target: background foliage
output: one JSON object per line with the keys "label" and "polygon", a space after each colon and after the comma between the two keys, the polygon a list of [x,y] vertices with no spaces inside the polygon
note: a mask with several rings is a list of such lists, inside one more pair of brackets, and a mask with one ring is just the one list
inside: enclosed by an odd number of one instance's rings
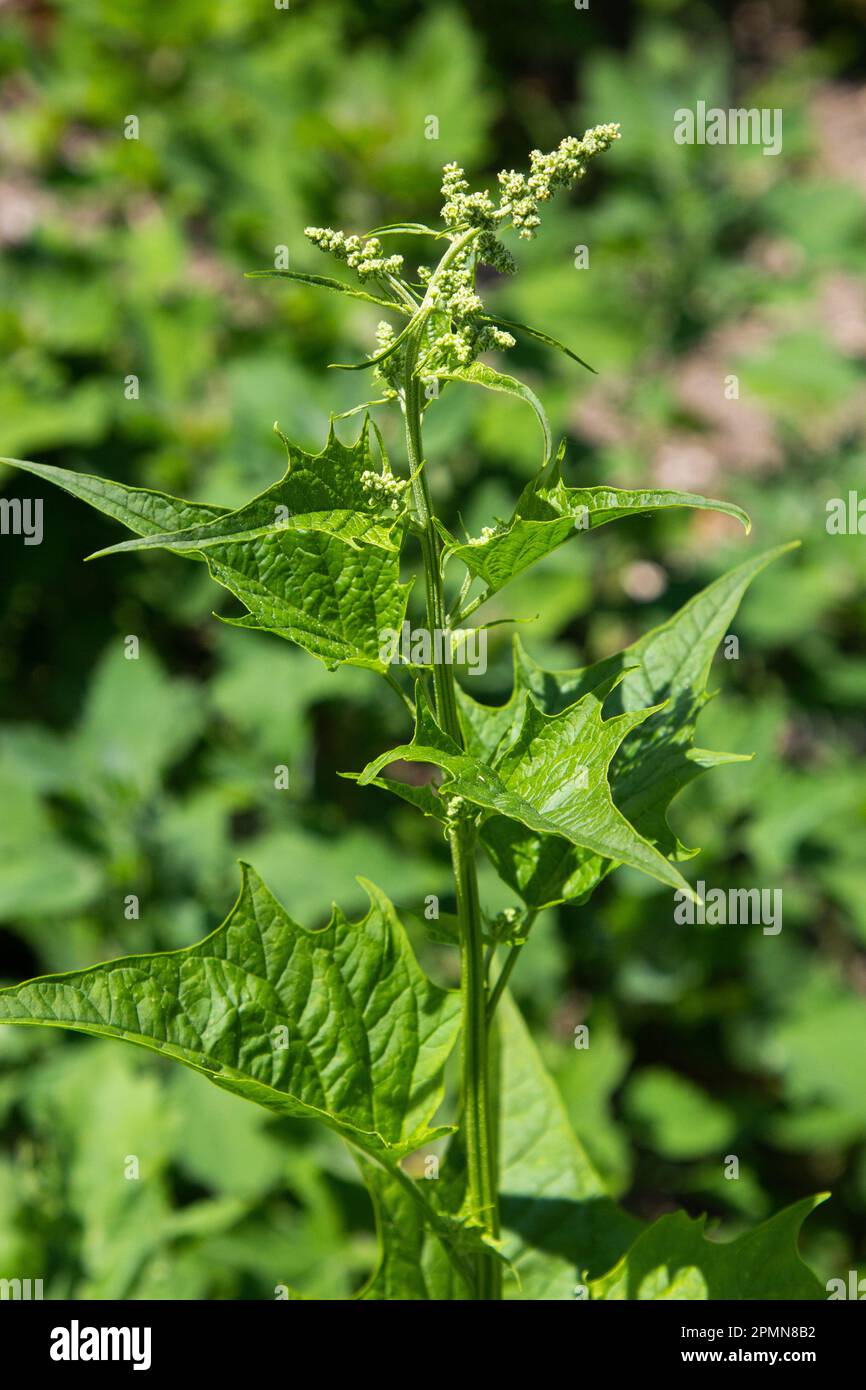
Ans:
{"label": "background foliage", "polygon": [[[802,1249],[823,1280],[866,1262],[866,869],[863,858],[864,551],[862,538],[826,535],[825,502],[863,484],[866,381],[866,49],[856,3],[715,5],[650,0],[615,15],[558,4],[503,10],[483,0],[434,6],[297,2],[286,12],[249,0],[178,0],[170,6],[59,0],[3,5],[0,33],[0,451],[232,506],[280,475],[284,456],[270,423],[316,452],[330,412],[354,405],[358,381],[323,369],[366,351],[377,311],[241,277],[288,246],[293,269],[323,269],[300,234],[305,223],[358,227],[435,213],[441,163],[497,169],[596,121],[621,120],[624,134],[579,198],[550,208],[545,237],[521,249],[521,275],[489,291],[503,315],[534,321],[590,359],[597,379],[534,346],[520,360],[568,442],[571,482],[682,487],[739,502],[754,516],[753,538],[713,513],[636,519],[559,550],[488,612],[517,619],[527,649],[547,666],[593,661],[627,643],[748,552],[800,536],[804,546],[759,578],[736,622],[740,659],[716,662],[721,697],[702,716],[703,745],[757,753],[754,763],[714,771],[678,802],[676,825],[704,851],[688,871],[710,885],[783,888],[784,929],[675,926],[669,892],[625,870],[606,881],[588,906],[543,914],[515,975],[515,989],[590,1155],[632,1213],[709,1212],[726,1236],[825,1186],[835,1194],[806,1224]],[[2,537],[0,792],[0,975],[6,980],[193,941],[223,918],[235,895],[237,857],[250,861],[302,924],[322,923],[332,897],[349,913],[365,906],[357,872],[379,882],[410,922],[429,894],[450,891],[445,846],[429,823],[338,776],[405,736],[404,713],[372,673],[326,670],[294,649],[213,622],[207,576],[162,554],[80,563],[120,533],[65,495],[45,488],[45,543]],[[375,1258],[370,1206],[353,1165],[324,1131],[268,1116],[130,1048],[6,1028],[0,1031],[0,1272],[44,1277],[48,1297],[269,1297],[282,1281],[318,1297],[345,1297],[360,1285]],[[521,405],[455,388],[426,435],[439,507],[473,532],[510,505],[537,464],[537,425]],[[673,110],[696,102],[783,107],[784,153],[674,146]],[[491,630],[491,667],[470,692],[493,702],[509,687],[509,626]],[[436,979],[453,984],[456,960],[416,931],[415,944]],[[29,480],[5,476],[5,496],[30,496]],[[143,1182],[123,1179],[125,1155],[139,1155]],[[490,876],[485,899],[494,908],[511,902]],[[726,1153],[740,1155],[740,1181],[723,1179]],[[290,791],[274,791],[274,766],[291,767]],[[123,659],[125,635],[141,638],[139,662]],[[141,139],[122,139],[125,115],[139,116]],[[590,1023],[590,1050],[572,1047],[579,1022]],[[140,377],[140,400],[124,399],[126,374]],[[141,898],[140,919],[123,916],[128,893]],[[728,374],[740,377],[740,400],[723,397]],[[574,268],[576,246],[589,246],[590,269]],[[439,118],[439,140],[423,138],[428,115]]]}

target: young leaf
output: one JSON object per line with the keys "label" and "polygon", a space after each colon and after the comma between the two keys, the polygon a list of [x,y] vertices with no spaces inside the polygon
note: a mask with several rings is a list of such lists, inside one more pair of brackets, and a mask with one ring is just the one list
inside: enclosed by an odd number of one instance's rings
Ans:
{"label": "young leaf", "polygon": [[99,476],[85,474],[33,462],[0,457],[0,463],[27,472],[52,483],[121,523],[137,535],[148,536],[198,525],[205,525],[228,513],[225,508],[181,500],[153,490],[127,486]]}
{"label": "young leaf", "polygon": [[363,235],[367,237],[379,237],[385,235],[420,235],[427,236],[437,239],[444,239],[447,235],[441,229],[437,230],[420,223],[392,223],[375,228]]}
{"label": "young leaf", "polygon": [[305,285],[326,288],[404,314],[408,314],[408,309],[397,301],[387,299],[373,295],[363,290],[330,277],[284,269],[282,270],[270,270],[246,272],[244,278],[286,278]]}
{"label": "young leaf", "polygon": [[429,316],[431,311],[430,307],[419,306],[418,310],[395,338],[383,349],[358,363],[332,363],[328,365],[333,369],[352,371],[365,370],[379,365],[386,360],[405,344],[411,334],[420,333]]}
{"label": "young leaf", "polygon": [[693,1220],[683,1211],[665,1215],[644,1231],[609,1273],[589,1285],[593,1300],[817,1300],[827,1295],[816,1277],[800,1258],[797,1247],[798,1233],[807,1215],[827,1197],[825,1193],[793,1204],[750,1232],[726,1243],[710,1240],[705,1235],[706,1217]]}
{"label": "young leaf", "polygon": [[[610,784],[615,804],[631,824],[664,854],[678,858],[691,857],[667,825],[667,811],[672,800],[687,784],[710,767],[742,759],[740,755],[713,752],[693,747],[698,714],[711,697],[706,688],[713,654],[727,631],[746,589],[757,574],[792,546],[783,546],[752,557],[699,592],[670,619],[621,652],[590,667],[556,673],[544,671],[528,658],[515,638],[515,686],[510,700],[501,708],[480,706],[462,691],[459,697],[466,744],[478,757],[495,762],[516,739],[527,691],[548,715],[557,715],[604,681],[623,677],[613,688],[607,707],[620,714],[663,702],[662,707],[634,729],[610,764]],[[533,908],[573,899],[585,900],[614,864],[575,847],[559,837],[538,836],[502,816],[488,818],[481,831],[482,844],[503,879]]]}
{"label": "young leaf", "polygon": [[485,534],[461,544],[440,527],[446,545],[442,564],[455,555],[473,576],[482,579],[486,585],[485,599],[500,590],[507,582],[541,559],[578,532],[591,530],[625,517],[656,510],[680,507],[718,511],[735,517],[749,530],[749,518],[738,506],[689,493],[654,489],[626,490],[604,487],[570,488],[563,482],[562,469],[565,447],[563,442],[556,456],[522,491],[510,520]]}
{"label": "young leaf", "polygon": [[559,351],[592,373],[597,374],[596,370],[573,351],[558,340],[546,333],[521,322],[509,320],[497,315],[481,315],[482,320],[496,325],[506,329],[512,329],[526,334],[535,340]]}
{"label": "young leaf", "polygon": [[243,506],[204,523],[120,543],[96,553],[92,558],[127,551],[160,547],[178,551],[206,551],[214,545],[240,545],[286,532],[319,532],[337,537],[355,547],[361,543],[389,550],[399,550],[406,513],[402,487],[385,465],[381,473],[374,470],[369,433],[369,420],[365,421],[356,443],[347,447],[337,437],[332,423],[325,446],[319,454],[311,455],[283,439],[289,455],[285,476]]}
{"label": "young leaf", "polygon": [[516,378],[499,372],[480,362],[476,362],[469,366],[448,371],[437,371],[435,375],[437,379],[449,381],[461,381],[480,386],[486,389],[511,395],[530,404],[541,426],[544,438],[544,460],[549,459],[553,446],[550,428],[546,413],[540,401],[533,391],[524,383]]}
{"label": "young leaf", "polygon": [[557,715],[547,717],[527,694],[519,732],[512,745],[489,766],[459,748],[437,725],[419,684],[416,697],[417,717],[413,742],[381,755],[367,766],[357,779],[362,785],[373,781],[387,764],[399,758],[432,763],[447,773],[441,794],[460,797],[486,814],[494,812],[537,834],[561,836],[574,845],[630,865],[690,895],[691,890],[676,868],[634,830],[613,804],[607,779],[608,764],[627,733],[655,712],[652,708],[625,713],[606,721],[601,718],[602,702],[612,687],[613,681],[603,684]]}
{"label": "young leaf", "polygon": [[0,992],[0,1022],[54,1026],[104,1037],[117,1037],[163,1053],[206,1075],[214,1084],[283,1115],[319,1119],[362,1150],[392,1161],[447,1131],[428,1128],[443,1096],[443,1069],[459,1028],[459,997],[432,984],[421,971],[390,901],[367,882],[371,908],[361,922],[350,923],[335,906],[329,926],[311,933],[293,922],[251,868],[244,866],[240,896],[226,921],[201,943],[182,950],[123,958],[64,975],[46,976]]}

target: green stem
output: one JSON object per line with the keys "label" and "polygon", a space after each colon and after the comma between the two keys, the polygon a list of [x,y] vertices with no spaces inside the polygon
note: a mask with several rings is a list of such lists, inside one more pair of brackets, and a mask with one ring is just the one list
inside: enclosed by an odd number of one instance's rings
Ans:
{"label": "green stem", "polygon": [[486,1015],[488,1024],[492,1019],[496,1008],[509,980],[522,948],[522,944],[517,944],[512,946],[503,967],[489,996]]}
{"label": "green stem", "polygon": [[[489,996],[487,1006],[487,1023],[491,1022],[497,1006],[513,971],[525,942],[521,941],[512,945],[503,967]],[[527,936],[538,914],[536,909],[526,910],[521,923],[522,933]]]}
{"label": "green stem", "polygon": [[[483,957],[482,918],[477,879],[475,826],[464,814],[453,821],[449,833],[461,936],[461,991],[463,1006],[462,1107],[467,1158],[468,1190],[470,1208],[491,1238],[499,1237],[498,1187],[489,1070],[486,990]],[[415,514],[423,558],[428,629],[432,635],[448,628],[440,564],[440,541],[433,522],[433,511],[423,460],[421,428],[421,383],[415,372],[422,324],[407,344],[404,383],[404,402],[408,458]],[[436,712],[440,727],[462,747],[453,671],[449,663],[437,662],[433,669]],[[495,1256],[480,1255],[476,1262],[476,1296],[481,1299],[501,1299],[501,1264]]]}

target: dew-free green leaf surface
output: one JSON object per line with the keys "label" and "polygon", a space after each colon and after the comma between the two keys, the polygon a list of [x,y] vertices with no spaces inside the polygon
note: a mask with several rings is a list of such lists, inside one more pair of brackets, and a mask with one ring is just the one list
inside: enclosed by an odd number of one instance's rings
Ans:
{"label": "dew-free green leaf surface", "polygon": [[48,1025],[133,1042],[171,1057],[206,1075],[213,1083],[281,1114],[321,1120],[360,1148],[393,1160],[442,1132],[428,1127],[442,1099],[443,1067],[457,1035],[459,1002],[457,995],[434,986],[421,971],[390,901],[369,884],[370,910],[360,922],[351,923],[335,908],[329,927],[310,933],[293,922],[254,872],[244,866],[241,894],[225,923],[198,945],[172,952],[129,957],[65,975],[46,976],[0,992],[0,1023]]}
{"label": "dew-free green leaf surface", "polygon": [[718,511],[736,518],[749,530],[749,518],[738,506],[689,493],[655,489],[626,490],[607,487],[567,487],[562,477],[564,444],[555,456],[524,488],[508,521],[462,544],[441,528],[445,544],[443,563],[456,556],[473,576],[484,581],[487,598],[574,535],[626,517],[669,508],[687,508]]}
{"label": "dew-free green leaf surface", "polygon": [[360,1301],[445,1301],[469,1296],[469,1287],[461,1282],[455,1287],[456,1276],[439,1239],[430,1229],[417,1203],[398,1178],[369,1162],[362,1162],[362,1174],[373,1204],[379,1248],[379,1262],[371,1278],[358,1295]]}
{"label": "dew-free green leaf surface", "polygon": [[369,438],[369,425],[366,421],[355,444],[347,447],[337,438],[332,424],[324,449],[314,456],[284,440],[289,457],[285,476],[242,507],[208,522],[119,543],[97,555],[152,548],[207,552],[211,547],[242,544],[288,532],[321,532],[354,544],[361,543],[389,550],[400,550],[400,537],[393,534],[401,529],[405,516],[405,505],[396,495],[376,496],[376,481],[381,479],[385,486],[392,482],[390,473],[375,469]]}
{"label": "dew-free green leaf surface", "polygon": [[553,442],[547,415],[538,397],[524,382],[480,362],[476,362],[469,366],[435,373],[438,380],[464,382],[480,386],[485,389],[509,395],[530,405],[541,427],[544,440],[544,461],[548,460],[552,452]]}
{"label": "dew-free green leaf surface", "polygon": [[127,486],[108,479],[42,464],[10,458],[0,458],[0,464],[26,472],[51,483],[121,523],[138,535],[151,535],[209,523],[225,513],[226,509],[201,503],[191,503],[154,490]]}
{"label": "dew-free green leaf surface", "polygon": [[382,671],[380,632],[387,629],[399,632],[404,618],[411,584],[400,582],[398,552],[367,546],[357,548],[319,531],[300,533],[282,532],[250,541],[212,544],[203,552],[212,577],[238,597],[248,610],[246,617],[225,619],[230,625],[269,632],[297,644],[332,668],[342,663]]}
{"label": "dew-free green leaf surface", "polygon": [[[151,537],[154,545],[196,560],[206,559],[212,577],[241,600],[249,612],[242,618],[225,620],[237,626],[271,632],[297,644],[332,668],[344,663],[381,671],[379,631],[401,628],[411,585],[399,580],[399,545],[392,535],[402,516],[377,499],[361,479],[370,461],[367,425],[353,447],[342,446],[331,431],[325,450],[317,457],[298,452],[299,467],[238,512],[190,503],[161,494],[37,464],[0,459],[53,482],[128,526],[139,536]],[[137,541],[120,546],[136,548]]]}
{"label": "dew-free green leaf surface", "polygon": [[366,302],[372,303],[404,315],[408,310],[401,303],[373,295],[355,286],[337,280],[331,277],[285,269],[246,272],[246,278],[257,279],[284,278],[306,286],[326,288]]}
{"label": "dew-free green leaf surface", "polygon": [[[784,546],[756,555],[709,585],[668,620],[619,653],[590,667],[549,673],[528,658],[515,638],[515,683],[511,699],[501,707],[482,706],[461,691],[460,704],[467,748],[498,767],[519,736],[527,691],[548,716],[559,715],[603,682],[614,682],[604,709],[618,712],[614,717],[658,707],[636,725],[610,763],[610,786],[618,811],[662,854],[677,858],[691,857],[667,824],[667,809],[677,793],[708,768],[741,759],[737,756],[694,747],[695,728],[700,711],[711,697],[706,688],[714,652],[726,633],[746,589],[759,572],[791,547]],[[574,898],[586,898],[613,864],[568,844],[563,837],[538,836],[500,815],[486,820],[481,840],[502,878],[532,906],[539,907]]]}
{"label": "dew-free green leaf surface", "polygon": [[[497,1012],[499,1071],[496,1087],[500,1120],[500,1181],[502,1224],[501,1252],[507,1267],[504,1275],[506,1295],[512,1299],[572,1301],[583,1271],[597,1276],[621,1256],[640,1231],[639,1222],[615,1205],[572,1130],[557,1086],[548,1073],[515,1003],[506,993]],[[444,1300],[465,1297],[465,1290],[446,1257],[440,1239],[425,1224],[423,1211],[402,1184],[368,1162],[362,1164],[376,1212],[381,1251],[380,1265],[362,1297],[371,1298]],[[418,1183],[456,1223],[465,1194],[465,1157],[459,1135],[452,1138],[440,1162],[438,1178]],[[471,1246],[472,1232],[465,1232],[465,1246]]]}
{"label": "dew-free green leaf surface", "polygon": [[430,763],[445,770],[444,794],[461,797],[485,813],[493,813],[537,835],[558,836],[570,844],[629,865],[689,894],[690,888],[677,869],[631,826],[612,803],[606,768],[626,734],[653,713],[652,709],[625,712],[606,721],[601,716],[602,703],[612,687],[609,680],[556,715],[546,715],[526,693],[519,728],[513,743],[489,764],[462,750],[438,727],[419,684],[416,699],[418,713],[413,741],[377,757],[359,775],[361,785],[375,780],[384,767],[398,759]]}

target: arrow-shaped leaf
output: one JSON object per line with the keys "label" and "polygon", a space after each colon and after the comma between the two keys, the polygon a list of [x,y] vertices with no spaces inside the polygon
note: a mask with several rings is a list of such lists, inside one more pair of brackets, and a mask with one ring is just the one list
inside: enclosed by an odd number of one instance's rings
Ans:
{"label": "arrow-shaped leaf", "polygon": [[313,456],[281,437],[288,451],[288,465],[283,477],[245,505],[206,522],[121,543],[98,552],[97,556],[149,548],[165,548],[177,551],[206,551],[213,546],[245,543],[287,532],[318,532],[337,537],[351,545],[364,544],[390,550],[400,549],[400,532],[406,515],[402,486],[385,464],[381,472],[374,469],[369,436],[369,423],[366,419],[356,443],[348,447],[340,442],[332,425],[323,451]]}
{"label": "arrow-shaped leaf", "polygon": [[[667,811],[673,797],[704,770],[742,757],[694,748],[695,723],[709,696],[706,688],[712,659],[750,582],[770,563],[792,547],[784,546],[754,556],[701,591],[660,627],[652,630],[625,650],[590,667],[555,673],[544,670],[527,657],[515,638],[515,683],[511,699],[502,707],[485,707],[460,691],[460,706],[466,746],[478,757],[498,765],[518,737],[527,691],[546,714],[554,716],[606,681],[615,681],[606,709],[622,713],[642,711],[651,703],[662,706],[634,728],[610,764],[610,784],[615,804],[636,830],[666,855],[684,859],[694,852],[684,848],[667,824]],[[480,839],[502,877],[534,908],[588,895],[613,865],[564,841],[532,834],[503,816],[487,819]]]}
{"label": "arrow-shaped leaf", "polygon": [[486,586],[485,599],[499,590],[507,583],[577,533],[592,530],[619,519],[656,510],[684,507],[722,512],[738,519],[748,531],[750,524],[746,512],[732,504],[674,490],[654,489],[625,490],[606,487],[571,488],[562,479],[564,443],[549,464],[523,489],[510,520],[486,531],[483,535],[461,544],[440,526],[446,546],[442,563],[456,556],[474,577],[482,579]]}
{"label": "arrow-shaped leaf", "polygon": [[332,668],[344,663],[382,671],[379,632],[401,628],[411,585],[400,583],[397,531],[403,526],[400,491],[386,470],[377,475],[371,467],[367,423],[353,446],[342,446],[331,431],[325,449],[315,457],[290,449],[297,462],[277,484],[237,511],[186,502],[155,492],[30,462],[1,460],[54,483],[121,522],[146,540],[126,543],[112,549],[161,547],[198,561],[204,558],[214,579],[238,597],[248,610],[246,617],[225,620],[235,625],[269,631],[301,646]]}
{"label": "arrow-shaped leaf", "polygon": [[626,734],[656,712],[652,708],[622,714],[604,721],[600,709],[614,682],[607,682],[555,716],[547,716],[527,694],[517,738],[490,766],[460,748],[438,727],[419,684],[416,696],[416,730],[411,743],[385,753],[368,765],[358,777],[361,785],[374,781],[385,766],[398,759],[431,763],[445,770],[443,794],[459,797],[487,813],[495,813],[536,834],[561,836],[569,843],[630,865],[692,896],[690,888],[677,869],[630,825],[613,804],[607,779],[607,767]]}
{"label": "arrow-shaped leaf", "polygon": [[121,523],[137,535],[148,536],[196,525],[205,525],[229,513],[225,508],[178,499],[158,491],[127,486],[108,479],[42,464],[3,457],[0,464],[22,470],[53,484]]}
{"label": "arrow-shaped leaf", "polygon": [[284,278],[308,286],[326,288],[400,313],[404,315],[408,313],[407,308],[398,302],[373,295],[356,287],[330,277],[285,269],[279,270],[270,270],[245,272],[245,278]]}
{"label": "arrow-shaped leaf", "polygon": [[244,866],[241,895],[225,922],[201,943],[182,950],[129,957],[63,975],[46,976],[0,992],[0,1023],[45,1025],[129,1041],[169,1056],[204,1074],[214,1084],[283,1115],[319,1119],[361,1149],[390,1162],[447,1131],[428,1128],[443,1096],[443,1069],[459,1028],[459,995],[434,986],[421,971],[390,901],[367,882],[371,908],[361,922],[349,922],[335,906],[329,926],[311,933],[293,922],[254,872]]}

